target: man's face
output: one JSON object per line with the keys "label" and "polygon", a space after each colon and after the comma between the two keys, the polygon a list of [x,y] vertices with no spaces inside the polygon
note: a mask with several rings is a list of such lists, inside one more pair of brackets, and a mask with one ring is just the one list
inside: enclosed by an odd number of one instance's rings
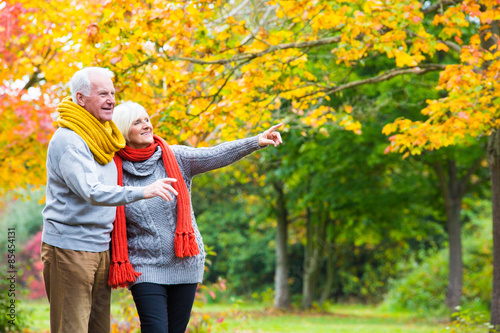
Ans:
{"label": "man's face", "polygon": [[91,83],[91,89],[90,96],[87,97],[80,93],[77,94],[77,103],[90,113],[98,120],[102,123],[112,120],[113,111],[115,106],[115,92],[112,80],[106,76],[96,75],[90,75],[89,79]]}

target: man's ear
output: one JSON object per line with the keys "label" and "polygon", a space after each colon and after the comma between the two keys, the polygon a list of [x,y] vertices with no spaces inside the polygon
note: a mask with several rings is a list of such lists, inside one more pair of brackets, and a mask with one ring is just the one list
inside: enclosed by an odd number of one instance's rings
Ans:
{"label": "man's ear", "polygon": [[81,92],[77,92],[76,95],[76,99],[78,100],[74,101],[74,102],[79,105],[83,107],[85,105],[85,101],[84,97],[85,97]]}

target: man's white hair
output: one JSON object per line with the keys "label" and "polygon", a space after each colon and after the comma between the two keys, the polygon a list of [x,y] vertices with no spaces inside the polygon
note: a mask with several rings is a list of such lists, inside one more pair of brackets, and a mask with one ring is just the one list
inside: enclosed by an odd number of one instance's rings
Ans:
{"label": "man's white hair", "polygon": [[77,103],[76,94],[79,92],[88,97],[91,91],[91,85],[89,77],[91,75],[98,75],[107,77],[111,79],[115,76],[112,71],[106,68],[98,67],[86,67],[76,72],[71,79],[69,83],[73,102]]}
{"label": "man's white hair", "polygon": [[133,124],[139,118],[144,111],[147,115],[147,112],[145,108],[139,104],[134,102],[129,101],[121,104],[115,107],[113,114],[113,121],[124,137],[126,141],[129,141],[129,135],[130,129]]}

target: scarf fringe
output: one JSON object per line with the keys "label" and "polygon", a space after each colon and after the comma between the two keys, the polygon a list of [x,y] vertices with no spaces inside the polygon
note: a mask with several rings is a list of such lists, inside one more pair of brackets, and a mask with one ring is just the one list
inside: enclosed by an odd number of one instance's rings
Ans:
{"label": "scarf fringe", "polygon": [[[161,148],[162,152],[162,159],[168,176],[178,180],[171,184],[179,194],[177,197],[177,225],[175,233],[175,255],[180,258],[196,256],[200,253],[192,223],[190,196],[174,154],[165,141],[154,134],[154,144],[142,149],[133,149],[128,146],[118,152],[114,157],[118,175],[117,184],[123,187],[123,179],[122,158],[131,161],[144,161],[151,157],[154,153],[158,144]],[[128,253],[125,210],[123,206],[119,206],[117,209],[114,227],[111,237],[112,252],[111,253],[112,263],[110,269],[110,274],[108,280],[108,284],[114,288],[121,287],[126,287],[131,283],[135,282],[136,278],[140,273],[135,272],[129,261]]]}
{"label": "scarf fringe", "polygon": [[181,232],[176,232],[175,241],[175,252],[176,256],[181,258],[186,257],[194,256],[200,253],[199,249],[194,232],[193,233]]}
{"label": "scarf fringe", "polygon": [[127,287],[131,283],[135,282],[136,278],[143,273],[136,272],[133,268],[130,262],[120,263],[122,262],[113,262],[110,266],[110,271],[108,280],[108,284],[114,289],[116,289],[119,287]]}
{"label": "scarf fringe", "polygon": [[[126,222],[124,206],[118,206],[116,209],[116,217],[111,235],[111,261],[108,279],[108,284],[114,289],[121,287],[128,287],[129,284],[135,282],[137,277],[141,275],[141,273],[136,272],[129,261],[127,240],[126,233]],[[119,186],[123,186],[122,175],[122,164],[121,160],[118,156],[114,156],[115,163],[117,167],[118,177],[117,182]]]}

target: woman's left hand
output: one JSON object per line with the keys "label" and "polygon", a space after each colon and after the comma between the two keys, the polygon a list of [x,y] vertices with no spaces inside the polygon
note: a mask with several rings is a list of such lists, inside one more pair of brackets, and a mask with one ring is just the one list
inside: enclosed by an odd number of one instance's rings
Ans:
{"label": "woman's left hand", "polygon": [[281,136],[279,132],[275,132],[276,129],[283,126],[283,122],[279,124],[275,125],[270,128],[261,134],[259,135],[258,142],[259,146],[263,147],[273,144],[275,147],[284,142],[281,140]]}

